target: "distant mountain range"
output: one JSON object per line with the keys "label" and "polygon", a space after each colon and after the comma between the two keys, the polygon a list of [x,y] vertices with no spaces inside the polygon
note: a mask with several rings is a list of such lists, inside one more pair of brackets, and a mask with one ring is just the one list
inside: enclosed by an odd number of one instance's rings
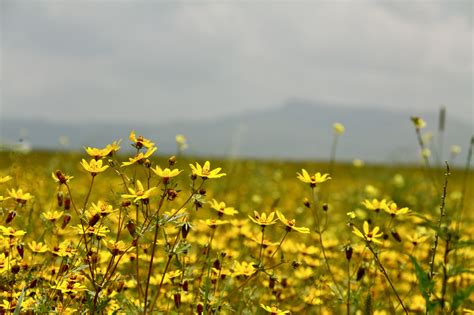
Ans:
{"label": "distant mountain range", "polygon": [[[204,121],[179,121],[157,124],[146,124],[125,122],[109,123],[94,122],[81,124],[59,122],[0,118],[0,143],[12,145],[21,141],[39,149],[79,149],[84,146],[94,146],[99,147],[118,139],[123,138],[123,148],[127,147],[128,135],[131,129],[155,141],[161,153],[168,154],[176,152],[175,134],[182,134],[187,137],[189,145],[188,154],[210,156],[285,159],[309,159],[324,160],[329,158],[333,135],[332,124],[340,121],[346,128],[346,133],[340,137],[337,150],[338,159],[349,161],[356,158],[371,162],[383,162],[387,163],[410,162],[418,160],[419,154],[414,128],[409,117],[416,113],[388,111],[384,109],[347,107],[304,101],[292,101],[278,108],[251,112]],[[463,151],[458,160],[464,160],[469,140],[473,133],[473,122],[464,122],[450,117],[448,107],[446,127],[444,138],[444,159],[448,157],[450,146],[454,144],[462,146]],[[423,113],[422,117],[429,123],[425,131],[432,131],[434,136],[433,144],[437,145],[437,112]],[[70,140],[67,146],[60,144],[59,137]]]}

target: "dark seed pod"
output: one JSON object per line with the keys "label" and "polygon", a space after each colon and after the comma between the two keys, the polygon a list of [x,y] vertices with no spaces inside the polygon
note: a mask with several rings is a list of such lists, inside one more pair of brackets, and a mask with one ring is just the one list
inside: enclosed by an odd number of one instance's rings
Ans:
{"label": "dark seed pod", "polygon": [[16,274],[20,271],[21,267],[17,264],[11,267],[11,272],[14,274]]}
{"label": "dark seed pod", "polygon": [[16,212],[14,210],[10,210],[8,213],[6,220],[6,224],[8,224],[13,221],[13,220],[16,216]]}
{"label": "dark seed pod", "polygon": [[136,232],[136,227],[135,223],[131,220],[129,221],[128,221],[126,226],[131,236],[134,237]]}
{"label": "dark seed pod", "polygon": [[203,313],[204,307],[202,303],[198,303],[200,304],[197,304],[196,310],[199,315]]}
{"label": "dark seed pod", "polygon": [[322,210],[326,212],[328,211],[329,207],[330,206],[326,203],[325,202],[322,206]]}
{"label": "dark seed pod", "polygon": [[275,287],[276,282],[276,278],[272,276],[271,276],[269,280],[269,288],[272,289]]}
{"label": "dark seed pod", "polygon": [[69,214],[65,214],[63,218],[63,222],[61,226],[62,230],[63,229],[67,226],[71,219],[71,215]]}
{"label": "dark seed pod", "polygon": [[71,199],[68,197],[64,199],[64,210],[70,210],[71,203]]}
{"label": "dark seed pod", "polygon": [[359,267],[358,271],[357,269],[356,281],[360,281],[364,275],[365,273],[365,268],[363,267]]}
{"label": "dark seed pod", "polygon": [[350,261],[352,257],[353,253],[353,248],[351,246],[347,246],[345,249],[345,255],[347,260]]}
{"label": "dark seed pod", "polygon": [[64,202],[64,196],[62,192],[58,192],[57,195],[57,201],[58,207],[62,207]]}
{"label": "dark seed pod", "polygon": [[392,230],[391,233],[392,237],[397,241],[400,242],[402,241],[400,236],[398,232],[394,230]]}
{"label": "dark seed pod", "polygon": [[188,292],[189,288],[189,284],[188,280],[184,280],[182,284],[182,288],[184,292]]}
{"label": "dark seed pod", "polygon": [[173,297],[174,298],[174,302],[177,309],[178,308],[179,310],[181,303],[181,294],[179,293],[175,293]]}
{"label": "dark seed pod", "polygon": [[216,259],[213,264],[213,267],[218,270],[221,270],[221,263],[219,259]]}
{"label": "dark seed pod", "polygon": [[100,219],[100,215],[97,213],[92,217],[90,218],[88,223],[90,227],[94,226]]}
{"label": "dark seed pod", "polygon": [[16,248],[18,253],[21,258],[23,258],[24,252],[24,248],[22,244],[18,244]]}

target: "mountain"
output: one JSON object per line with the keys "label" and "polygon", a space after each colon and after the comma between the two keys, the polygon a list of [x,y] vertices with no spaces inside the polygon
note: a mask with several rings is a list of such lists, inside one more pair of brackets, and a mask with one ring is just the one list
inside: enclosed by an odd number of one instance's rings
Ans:
{"label": "mountain", "polygon": [[[69,138],[68,148],[77,149],[83,146],[95,146],[100,147],[117,139],[124,139],[122,147],[126,147],[128,134],[132,129],[157,143],[160,153],[171,153],[176,152],[175,135],[179,133],[186,135],[190,147],[187,152],[194,155],[283,159],[328,159],[333,137],[332,124],[337,121],[345,125],[346,131],[339,139],[337,150],[338,160],[351,160],[357,158],[372,162],[412,162],[418,159],[418,147],[415,132],[409,117],[415,113],[389,111],[381,108],[355,108],[305,101],[293,100],[278,108],[251,112],[204,121],[177,121],[155,125],[125,122],[121,123],[104,123],[94,122],[79,124],[62,122],[40,121],[2,118],[0,129],[0,141],[4,143],[16,143],[20,138],[34,148],[47,149],[61,149],[58,138],[62,136]],[[473,133],[472,123],[456,120],[450,117],[448,107],[444,146],[446,159],[451,145],[456,144],[462,146],[464,156],[468,142]],[[437,112],[421,114],[428,124],[428,128],[437,137]]]}

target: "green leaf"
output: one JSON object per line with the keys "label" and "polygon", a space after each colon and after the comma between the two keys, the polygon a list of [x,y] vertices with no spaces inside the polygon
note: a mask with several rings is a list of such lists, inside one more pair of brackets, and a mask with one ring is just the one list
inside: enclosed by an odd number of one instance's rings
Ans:
{"label": "green leaf", "polygon": [[14,315],[19,315],[21,310],[21,306],[25,295],[25,288],[26,288],[25,286],[22,290],[21,295],[19,296],[17,304],[14,311]]}
{"label": "green leaf", "polygon": [[434,284],[429,278],[427,273],[423,270],[414,257],[410,255],[410,258],[414,266],[416,276],[419,284],[420,290],[425,301],[427,310],[430,311],[436,306],[436,303],[430,300],[430,292],[432,292],[434,285]]}
{"label": "green leaf", "polygon": [[452,309],[455,310],[460,306],[461,306],[464,301],[470,297],[470,295],[474,293],[474,285],[472,285],[463,290],[459,291],[453,296],[452,305]]}

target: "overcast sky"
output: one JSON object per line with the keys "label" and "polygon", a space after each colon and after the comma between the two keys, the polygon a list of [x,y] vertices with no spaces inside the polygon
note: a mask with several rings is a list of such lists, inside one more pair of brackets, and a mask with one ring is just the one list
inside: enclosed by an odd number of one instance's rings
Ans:
{"label": "overcast sky", "polygon": [[189,1],[185,2],[135,1],[1,1],[1,116],[36,117],[69,121],[103,120],[160,122],[171,119],[191,119],[210,118],[251,110],[280,106],[288,100],[294,98],[357,106],[363,105],[415,111],[436,110],[445,103],[449,113],[473,122],[473,50],[472,1],[312,1],[285,2]]}

